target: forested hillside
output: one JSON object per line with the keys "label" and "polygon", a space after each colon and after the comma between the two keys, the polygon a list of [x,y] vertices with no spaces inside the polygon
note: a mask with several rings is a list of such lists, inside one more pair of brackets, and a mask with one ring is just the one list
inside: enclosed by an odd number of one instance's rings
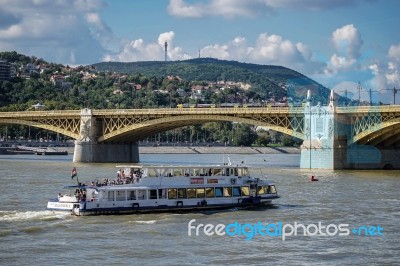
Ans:
{"label": "forested hillside", "polygon": [[309,78],[293,70],[281,66],[267,65],[261,65],[214,59],[212,58],[197,58],[192,60],[164,62],[159,61],[145,62],[132,62],[128,63],[118,62],[104,62],[92,65],[99,71],[105,71],[134,74],[140,74],[148,76],[165,76],[169,75],[178,76],[186,80],[207,81],[230,81],[241,82],[251,84],[252,90],[265,98],[272,96],[278,99],[285,97],[290,97],[295,101],[301,101],[305,97],[307,89],[311,89],[315,101],[326,102],[329,94],[328,89]]}

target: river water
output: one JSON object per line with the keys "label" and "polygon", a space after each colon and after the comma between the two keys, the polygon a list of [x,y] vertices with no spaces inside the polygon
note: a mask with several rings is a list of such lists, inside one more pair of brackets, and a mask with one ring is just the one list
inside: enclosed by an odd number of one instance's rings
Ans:
{"label": "river water", "polygon": [[[286,265],[350,265],[361,264],[398,265],[400,258],[400,171],[313,171],[320,182],[309,182],[310,171],[299,169],[299,154],[257,155],[230,155],[232,163],[244,161],[251,166],[253,175],[264,176],[275,182],[281,198],[275,201],[275,207],[261,210],[232,210],[217,212],[174,214],[156,214],[112,216],[77,217],[62,213],[45,210],[48,198],[54,198],[63,186],[73,183],[70,177],[71,169],[76,166],[80,181],[87,182],[99,177],[114,177],[116,173],[115,164],[73,164],[71,156],[42,156],[28,155],[0,156],[0,265],[102,265],[106,264],[135,265],[261,265],[269,264]],[[330,231],[332,236],[305,236],[300,229],[298,235],[287,236],[284,241],[281,236],[257,235],[248,240],[245,234],[207,236],[202,230],[197,237],[193,229],[188,237],[188,223],[194,218],[193,226],[201,224],[242,224],[276,224],[281,223],[286,225],[303,224],[307,226],[321,222],[322,227],[333,224]],[[222,163],[224,155],[186,154],[167,155],[161,154],[142,154],[141,163],[162,164],[208,164]],[[366,234],[364,229],[344,235],[333,234],[339,224],[348,224],[349,230],[364,226],[372,229]]]}

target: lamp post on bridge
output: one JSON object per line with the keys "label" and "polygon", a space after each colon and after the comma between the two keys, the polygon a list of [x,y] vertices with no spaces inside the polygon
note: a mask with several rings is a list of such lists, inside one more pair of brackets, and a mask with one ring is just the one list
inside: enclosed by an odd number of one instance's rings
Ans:
{"label": "lamp post on bridge", "polygon": [[398,91],[394,86],[393,89],[382,89],[379,91],[393,91],[393,105],[397,104],[396,103],[395,99],[396,101],[396,98],[395,97]]}
{"label": "lamp post on bridge", "polygon": [[311,107],[311,92],[309,89],[307,92],[307,100],[309,111],[309,168],[311,171],[312,164],[311,155],[312,157],[311,144],[311,136],[312,132],[311,128],[312,124],[311,119],[312,114]]}
{"label": "lamp post on bridge", "polygon": [[361,96],[360,98],[362,87],[360,81],[357,86],[358,94],[358,99],[359,107],[361,104]]}

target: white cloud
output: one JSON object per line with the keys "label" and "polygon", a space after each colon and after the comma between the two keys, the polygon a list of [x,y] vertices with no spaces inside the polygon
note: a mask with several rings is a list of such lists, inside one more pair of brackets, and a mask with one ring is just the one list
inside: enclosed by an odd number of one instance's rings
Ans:
{"label": "white cloud", "polygon": [[325,70],[325,74],[335,74],[341,71],[347,71],[351,70],[356,67],[361,54],[361,49],[363,42],[361,35],[358,30],[353,24],[349,24],[335,30],[332,34],[332,41],[336,50],[336,51],[331,57],[328,66]]}
{"label": "white cloud", "polygon": [[[369,71],[371,75],[370,79],[364,81],[363,90],[361,94],[361,98],[369,101],[369,90],[373,91],[372,92],[372,97],[374,102],[393,103],[393,88],[399,89],[400,79],[400,62],[399,58],[400,52],[400,45],[393,45],[389,47],[387,54],[387,60],[376,60],[368,65],[365,70],[361,68],[360,73],[365,73]],[[353,92],[355,87],[353,85]],[[343,87],[342,90],[343,93]]]}
{"label": "white cloud", "polygon": [[[304,43],[294,43],[286,39],[279,35],[262,33],[258,37],[254,44],[249,44],[246,38],[239,36],[225,43],[218,43],[207,45],[200,49],[201,57],[210,57],[225,60],[231,60],[263,64],[270,64],[281,65],[296,69],[306,74],[313,73],[324,65],[313,60],[313,56],[311,51]],[[106,61],[119,61],[124,62],[153,60],[160,61],[164,61],[164,43],[168,42],[168,60],[180,60],[198,57],[198,53],[190,55],[184,52],[184,49],[174,44],[175,33],[172,31],[160,34],[156,41],[146,43],[143,39],[139,39],[127,42],[119,52],[106,54],[102,59]]]}
{"label": "white cloud", "polygon": [[168,31],[170,32],[166,32],[159,35],[158,40],[158,44],[163,47],[166,41],[167,43],[170,47],[173,46],[173,40],[175,36],[175,33],[172,31]]}
{"label": "white cloud", "polygon": [[304,43],[294,43],[289,40],[285,39],[281,36],[275,34],[269,35],[266,33],[261,33],[254,44],[249,44],[246,38],[240,36],[235,38],[231,41],[221,44],[217,44],[209,45],[201,49],[201,57],[211,57],[226,60],[232,60],[263,64],[272,64],[286,66],[300,71],[303,73],[313,73],[322,67],[323,64],[314,61],[312,52]]}
{"label": "white cloud", "polygon": [[[387,85],[390,86],[399,86],[400,83],[400,44],[398,45],[393,45],[389,48],[388,55],[389,62],[388,62],[385,74],[385,77],[387,81]],[[397,88],[400,89],[399,87]]]}
{"label": "white cloud", "polygon": [[165,57],[164,48],[164,43],[167,42],[168,46],[167,54],[168,60],[179,60],[188,59],[191,57],[185,53],[182,48],[174,46],[174,38],[175,34],[172,30],[168,32],[162,33],[158,36],[157,42],[145,43],[143,39],[139,39],[127,42],[123,46],[120,52],[108,54],[106,54],[103,58],[104,61],[117,61],[121,62],[144,61],[163,61]]}
{"label": "white cloud", "polygon": [[108,50],[115,51],[120,47],[118,47],[119,45],[118,40],[111,29],[105,24],[98,13],[88,13],[84,16],[89,25],[89,28],[93,37],[94,38],[106,49]]}
{"label": "white cloud", "polygon": [[169,4],[167,9],[170,15],[180,17],[193,18],[197,18],[211,16],[222,16],[231,18],[244,16],[245,17],[251,17],[257,15],[259,12],[268,11],[269,8],[263,0],[252,0],[248,1],[238,0],[212,0],[207,2],[209,3],[199,2],[191,5],[187,4],[184,0],[170,0]]}
{"label": "white cloud", "polygon": [[377,62],[369,65],[368,69],[370,70],[373,77],[369,82],[377,89],[383,92],[391,89],[394,87],[399,86],[400,82],[400,58],[399,60],[400,52],[400,45],[391,45],[389,49],[387,54],[388,62]]}
{"label": "white cloud", "polygon": [[191,6],[187,4],[182,0],[170,0],[170,2],[168,6],[168,10],[169,14],[176,16],[183,17],[201,17],[204,15],[203,12],[203,8],[199,5],[195,6]]}
{"label": "white cloud", "polygon": [[276,9],[285,8],[309,10],[321,10],[345,7],[358,4],[369,0],[300,0],[220,0],[198,1],[191,1],[192,4],[188,4],[185,0],[170,0],[167,9],[170,15],[179,17],[192,18],[197,18],[211,16],[222,16],[230,18],[237,17],[252,17],[262,14],[274,12]]}
{"label": "white cloud", "polygon": [[389,60],[390,60],[397,63],[398,64],[400,64],[400,45],[393,45],[389,48],[388,55]]}
{"label": "white cloud", "polygon": [[361,36],[357,29],[353,24],[349,24],[344,26],[341,28],[335,30],[332,35],[332,39],[335,46],[337,50],[347,58],[352,59],[358,58],[360,54],[360,50],[363,43]]}
{"label": "white cloud", "polygon": [[56,1],[50,0],[34,0],[30,1],[0,0],[0,15],[7,14],[0,21],[0,50],[15,50],[21,53],[38,56],[50,61],[62,62],[67,64],[76,63],[75,60],[84,58],[90,62],[99,60],[105,49],[110,49],[113,35],[111,30],[101,21],[98,12],[105,6],[101,0],[60,0]]}

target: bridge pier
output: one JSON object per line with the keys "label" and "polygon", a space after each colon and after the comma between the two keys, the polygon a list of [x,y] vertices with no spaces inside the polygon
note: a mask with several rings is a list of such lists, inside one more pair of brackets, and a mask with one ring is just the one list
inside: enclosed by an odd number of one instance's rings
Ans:
{"label": "bridge pier", "polygon": [[139,155],[138,144],[135,142],[125,143],[127,142],[119,143],[98,143],[97,141],[98,130],[100,127],[97,122],[90,109],[84,108],[86,109],[81,110],[80,133],[80,139],[75,141],[75,147],[74,151],[73,162],[102,163],[122,163],[120,162],[129,163],[127,162],[135,163],[139,162]]}
{"label": "bridge pier", "polygon": [[139,151],[137,143],[95,143],[77,140],[75,143],[73,162],[98,163],[139,163]]}
{"label": "bridge pier", "polygon": [[344,136],[339,136],[339,129],[335,109],[336,107],[333,95],[333,91],[331,91],[329,106],[320,106],[320,103],[316,106],[311,106],[311,102],[310,91],[308,91],[307,102],[304,112],[304,127],[305,139],[301,147],[301,155],[300,168],[318,169],[342,169],[347,168],[347,138]]}

